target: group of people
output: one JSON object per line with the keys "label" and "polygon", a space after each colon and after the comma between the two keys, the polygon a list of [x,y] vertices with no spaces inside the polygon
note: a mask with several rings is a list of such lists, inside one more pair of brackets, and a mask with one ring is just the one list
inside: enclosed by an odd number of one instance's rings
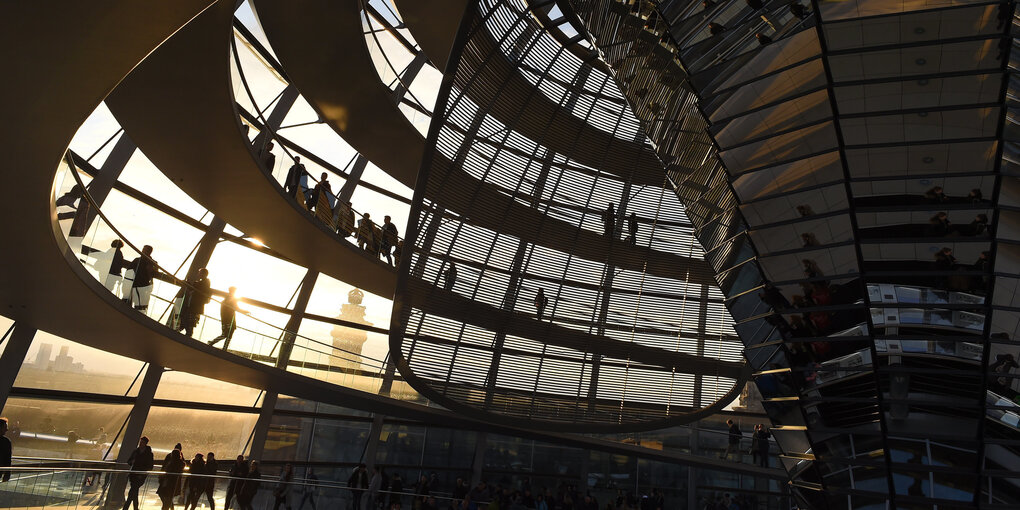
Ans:
{"label": "group of people", "polygon": [[[153,246],[145,245],[142,249],[142,254],[129,262],[125,261],[123,252],[124,242],[114,238],[108,251],[97,258],[97,266],[100,280],[110,291],[142,312],[147,311],[155,279],[169,279],[160,277],[157,262],[152,258]],[[183,331],[187,336],[192,337],[207,304],[211,302],[213,293],[207,268],[201,268],[181,286],[177,295],[174,312],[171,316],[169,323],[176,331]],[[236,312],[249,313],[239,307],[239,299],[236,295],[237,287],[230,287],[220,306],[221,335],[209,343],[213,345],[224,340],[224,349],[228,348],[231,339],[236,329]]]}
{"label": "group of people", "polygon": [[[613,203],[609,203],[607,207],[602,214],[602,218],[604,229],[604,233],[607,237],[615,239],[617,230],[617,222],[616,211]],[[632,212],[625,218],[620,218],[619,226],[622,231],[624,221],[626,221],[627,232],[627,236],[624,241],[629,244],[634,245],[636,241],[639,227],[636,213]]]}
{"label": "group of people", "polygon": [[[755,426],[751,436],[752,442],[751,447],[749,452],[752,456],[753,463],[762,467],[769,467],[769,458],[770,444],[769,440],[771,436],[767,426],[759,423]],[[728,427],[727,438],[727,447],[721,458],[728,459],[735,454],[738,462],[742,462],[742,458],[743,452],[741,448],[743,433],[736,422],[732,419],[728,419],[726,423]]]}
{"label": "group of people", "polygon": [[[213,497],[219,472],[219,465],[214,453],[196,453],[189,462],[184,455],[182,446],[179,442],[164,458],[156,492],[162,504],[162,510],[172,510],[176,503],[183,504],[185,510],[195,510],[204,495],[210,509],[215,510],[215,501]],[[223,509],[229,508],[235,498],[241,510],[251,510],[253,501],[261,485],[261,474],[258,461],[249,462],[239,454],[227,473],[230,477]],[[139,492],[154,467],[154,456],[147,437],[143,436],[129,458],[128,493],[122,509],[127,510],[132,506],[136,510],[139,506]],[[288,492],[290,479],[286,472],[292,472],[289,463],[274,493],[274,497]]]}
{"label": "group of people", "polygon": [[[443,289],[448,292],[452,291],[457,280],[458,269],[456,265],[452,260],[447,263],[446,269],[441,272]],[[549,302],[549,300],[545,293],[543,288],[539,288],[536,293],[533,299],[533,304],[536,311],[536,316],[539,321],[543,320],[544,314]]]}
{"label": "group of people", "polygon": [[[349,200],[336,205],[337,197],[334,195],[326,172],[322,172],[318,183],[309,190],[308,183],[308,173],[299,156],[294,156],[294,164],[290,167],[284,182],[284,188],[287,195],[296,199],[303,193],[303,203],[306,209],[328,224],[334,225],[338,234],[343,238],[354,237],[359,247],[381,258],[385,258],[390,265],[398,265],[403,246],[396,226],[391,220],[391,216],[385,216],[382,226],[377,226],[368,212],[355,222],[355,213]],[[267,152],[271,151],[272,144],[268,144]]]}
{"label": "group of people", "polygon": [[[201,267],[181,288],[176,299],[176,313],[170,320],[176,320],[175,328],[179,331],[184,331],[187,336],[191,337],[207,305],[212,299],[212,290],[208,270]],[[238,312],[245,314],[250,313],[240,307],[236,287],[230,286],[227,294],[220,303],[221,334],[207,343],[214,345],[223,340],[225,350],[229,348],[229,344],[236,330],[236,316]]]}
{"label": "group of people", "polygon": [[739,494],[735,498],[728,493],[715,495],[717,496],[713,499],[704,500],[703,510],[751,510],[759,508],[758,500],[752,495]]}
{"label": "group of people", "polygon": [[114,239],[109,249],[97,258],[96,268],[99,272],[99,279],[113,294],[143,313],[147,311],[153,288],[154,281],[158,276],[158,265],[152,258],[153,246],[145,245],[142,249],[142,254],[130,261],[126,261],[123,252],[124,242],[119,239]]}

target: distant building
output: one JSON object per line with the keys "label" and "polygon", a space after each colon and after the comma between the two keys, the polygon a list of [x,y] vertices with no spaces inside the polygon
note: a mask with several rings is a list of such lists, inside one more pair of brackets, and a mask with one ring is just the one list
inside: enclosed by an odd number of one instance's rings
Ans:
{"label": "distant building", "polygon": [[[329,361],[332,366],[350,369],[359,369],[361,364],[361,354],[363,346],[367,339],[367,331],[343,326],[335,326],[331,333],[334,348],[333,353],[334,357]],[[364,319],[366,307],[361,304],[363,299],[364,293],[358,289],[353,289],[348,294],[348,303],[342,305],[341,313],[337,318],[346,321],[370,326],[373,324]]]}
{"label": "distant building", "polygon": [[34,364],[38,369],[45,370],[49,367],[50,359],[52,355],[53,345],[48,343],[41,344]]}

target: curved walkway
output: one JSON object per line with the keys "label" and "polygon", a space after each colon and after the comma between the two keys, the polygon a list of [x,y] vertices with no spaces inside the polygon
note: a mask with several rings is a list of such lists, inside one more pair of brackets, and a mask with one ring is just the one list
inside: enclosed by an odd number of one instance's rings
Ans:
{"label": "curved walkway", "polygon": [[382,297],[391,298],[396,280],[393,268],[338,236],[285,195],[281,187],[262,170],[241,131],[232,88],[228,51],[232,30],[233,10],[224,7],[195,20],[152,54],[124,79],[107,100],[109,108],[145,155],[177,185],[197,201],[233,225],[285,255],[297,264],[316,269],[328,275]]}
{"label": "curved walkway", "polygon": [[[380,81],[365,43],[358,1],[309,0],[301,4],[301,12],[309,15],[299,19],[293,16],[296,6],[277,0],[256,0],[255,5],[275,52],[286,64],[288,75],[313,106],[348,142],[374,163],[408,186],[414,189],[426,141],[401,114],[392,100],[390,91]],[[470,223],[505,233],[565,253],[573,253],[588,260],[604,261],[608,246],[605,237],[594,231],[580,231],[576,242],[571,242],[578,227],[561,220],[543,217],[541,212],[519,203],[529,197],[519,195],[517,201],[507,195],[506,191],[459,171],[451,172],[449,184],[439,193],[448,194],[457,189],[475,189],[479,198],[474,202],[488,205],[483,209],[472,209],[462,197],[447,197],[442,202]],[[690,274],[694,283],[715,285],[714,274],[704,261],[614,242],[612,262],[622,268],[670,277]],[[664,176],[657,171],[655,186],[662,186]],[[272,247],[289,254],[286,248],[269,243]],[[614,147],[621,146],[618,138]]]}
{"label": "curved walkway", "polygon": [[[392,93],[379,78],[365,39],[361,8],[359,0],[309,0],[302,2],[300,9],[307,17],[293,17],[295,5],[281,0],[257,0],[255,4],[260,20],[273,47],[294,83],[313,107],[348,143],[387,173],[413,189],[426,145],[425,139],[407,120],[392,99]],[[662,187],[663,182],[661,167],[654,152],[643,144],[616,138],[611,134],[595,128],[566,111],[540,92],[532,93],[534,87],[505,56],[496,50],[499,57],[485,61],[478,81],[505,88],[489,113],[504,124],[559,153],[567,155],[582,164],[625,178],[632,175],[634,184]],[[403,2],[401,7],[416,19],[423,19],[423,10],[432,11],[424,24],[433,27],[421,33],[425,41],[440,40],[435,44],[452,44],[452,37],[444,31],[456,33],[458,26],[447,20],[431,25],[431,21],[457,11],[457,5],[441,6],[422,1],[416,10]],[[604,161],[599,157],[610,143],[614,148],[612,159]],[[490,39],[491,47],[479,48],[483,56],[495,50],[495,41]],[[492,98],[479,98],[477,102],[488,104]],[[654,162],[648,165],[634,165],[635,161]],[[453,22],[459,21],[460,15],[455,13]]]}
{"label": "curved walkway", "polygon": [[[6,153],[5,177],[18,168],[18,186],[0,187],[0,206],[10,221],[0,222],[0,235],[17,249],[0,250],[0,263],[11,270],[0,271],[0,306],[9,318],[108,352],[228,382],[263,388],[344,406],[364,403],[396,416],[461,423],[469,427],[479,425],[441,410],[397,402],[291,374],[211,348],[177,334],[165,334],[167,329],[121,304],[81,266],[59,232],[52,206],[53,176],[66,145],[91,112],[132,67],[194,15],[206,7],[207,0],[183,0],[164,6],[124,0],[109,2],[102,12],[87,3],[24,2],[4,6],[5,19],[20,22],[0,30],[0,45],[21,48],[17,59],[7,62],[13,74],[3,84],[4,109],[14,129],[4,128],[3,135],[12,144]],[[568,435],[536,433],[488,423],[484,428],[584,448],[598,447],[609,451],[783,479],[783,472],[677,453],[657,452],[635,446]],[[81,77],[69,88],[67,76]],[[23,100],[38,97],[48,98],[42,102]]]}

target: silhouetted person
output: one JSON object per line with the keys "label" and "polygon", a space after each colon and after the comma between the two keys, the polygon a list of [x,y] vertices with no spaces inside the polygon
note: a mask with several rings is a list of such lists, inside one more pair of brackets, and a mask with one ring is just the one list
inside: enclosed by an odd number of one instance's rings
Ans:
{"label": "silhouetted person", "polygon": [[213,495],[215,490],[216,480],[214,476],[218,474],[218,463],[213,452],[207,452],[204,474],[211,475],[202,482],[203,492],[205,494],[210,510],[215,510],[215,505]]}
{"label": "silhouetted person", "polygon": [[[12,456],[13,450],[11,440],[6,436],[8,429],[8,422],[7,418],[0,418],[0,468],[10,468],[12,465]],[[0,481],[5,482],[9,481],[11,476],[11,472],[6,470],[0,474]]]}
{"label": "silhouetted person", "polygon": [[238,496],[238,500],[242,510],[253,510],[252,506],[252,502],[257,494],[261,483],[261,474],[258,461],[251,461],[250,468],[248,474],[240,489]]}
{"label": "silhouetted person", "polygon": [[110,265],[103,282],[107,289],[119,297],[121,296],[119,292],[122,284],[122,272],[125,266],[124,258],[122,250],[124,243],[120,239],[116,239],[111,242],[111,248],[107,251]]}
{"label": "silhouetted person", "polygon": [[708,26],[709,31],[712,36],[718,35],[724,32],[725,28],[724,26],[714,22],[710,22]]}
{"label": "silhouetted person", "polygon": [[265,171],[271,174],[273,171],[275,166],[276,156],[272,151],[275,147],[273,142],[269,142],[265,147],[262,157],[261,162]]}
{"label": "silhouetted person", "polygon": [[224,297],[220,305],[221,335],[209,342],[209,345],[214,345],[224,339],[224,344],[223,349],[227,350],[232,336],[236,330],[236,312],[249,313],[239,307],[239,300],[236,294],[236,287],[231,286],[228,290],[228,295]]}
{"label": "silhouetted person", "polygon": [[274,500],[273,510],[278,510],[282,504],[287,510],[291,510],[290,499],[290,495],[293,478],[293,466],[288,462],[285,466],[278,483],[273,492]]}
{"label": "silhouetted person", "polygon": [[294,198],[301,190],[301,183],[306,174],[305,166],[300,161],[300,156],[295,156],[293,165],[289,168],[285,183],[285,190],[288,196]]}
{"label": "silhouetted person", "polygon": [[149,440],[146,436],[142,436],[139,441],[138,446],[131,454],[128,460],[129,470],[135,473],[128,474],[129,489],[127,498],[123,506],[123,510],[128,510],[129,506],[133,503],[134,509],[138,510],[138,494],[139,490],[143,485],[148,475],[144,472],[152,471],[154,464],[154,458],[152,450],[148,445]]}
{"label": "silhouetted person", "polygon": [[947,199],[942,186],[935,186],[925,192],[924,197],[927,201],[938,203],[945,202]]}
{"label": "silhouetted person", "polygon": [[368,487],[369,482],[365,464],[359,464],[355,469],[348,481],[348,486],[352,494],[352,510],[361,510],[361,499],[365,491]]}
{"label": "silhouetted person", "polygon": [[331,189],[331,185],[328,181],[328,175],[326,172],[322,172],[320,176],[320,180],[313,189],[306,202],[306,208],[310,211],[314,211],[318,210],[318,204],[321,199],[320,197],[325,196],[328,200],[332,193]]}
{"label": "silhouetted person", "polygon": [[820,243],[814,234],[809,232],[801,234],[801,236],[803,243],[803,247],[807,247],[818,246],[821,244]]}
{"label": "silhouetted person", "polygon": [[943,271],[950,271],[955,269],[956,261],[952,248],[944,247],[935,254],[935,261],[934,265],[936,270]]}
{"label": "silhouetted person", "polygon": [[[990,277],[986,274],[972,277],[970,287],[971,291],[982,292],[987,292],[990,281]],[[972,270],[987,273],[990,271],[990,251],[983,251],[979,256],[972,266]]]}
{"label": "silhouetted person", "polygon": [[384,223],[382,227],[382,231],[380,247],[380,254],[385,257],[390,265],[394,265],[391,254],[391,248],[397,244],[398,240],[398,231],[396,226],[391,221],[391,216],[384,216]]}
{"label": "silhouetted person", "polygon": [[244,482],[237,478],[244,478],[248,476],[249,470],[248,464],[242,455],[238,455],[228,474],[231,478],[228,484],[226,492],[224,508],[225,510],[229,509],[231,503],[234,498],[240,496],[240,490]]}
{"label": "silhouetted person", "polygon": [[375,238],[375,227],[374,223],[371,219],[369,213],[364,213],[362,217],[358,222],[358,246],[362,249],[366,249],[370,252],[374,252],[377,248],[377,242]]}
{"label": "silhouetted person", "polygon": [[628,217],[628,235],[627,240],[629,244],[634,245],[636,244],[636,238],[638,230],[638,221],[636,213],[632,212]]}
{"label": "silhouetted person", "polygon": [[716,3],[714,0],[705,0],[702,2],[702,6],[704,10],[709,10],[714,7],[715,7]]}
{"label": "silhouetted person", "polygon": [[613,203],[609,203],[606,210],[603,213],[604,232],[606,236],[611,238],[614,237],[615,227],[615,212]]}
{"label": "silhouetted person", "polygon": [[534,300],[534,304],[536,311],[537,318],[540,322],[542,320],[545,310],[548,304],[548,299],[545,294],[543,288],[539,288],[535,296]]}
{"label": "silhouetted person", "polygon": [[738,461],[740,461],[740,442],[742,437],[742,433],[737,424],[732,419],[728,419],[727,422],[728,428],[728,444],[723,457],[725,459],[729,459],[731,454],[736,453],[738,457]]}
{"label": "silhouetted person", "polygon": [[757,424],[752,435],[752,455],[754,463],[763,467],[769,467],[769,459],[768,459],[770,447],[769,439],[771,435],[764,424]]}
{"label": "silhouetted person", "polygon": [[164,474],[160,476],[159,488],[157,490],[157,494],[160,498],[162,503],[162,510],[171,510],[173,507],[173,498],[177,493],[180,479],[185,467],[184,459],[180,450],[175,448],[167,456],[164,460],[163,467]]}
{"label": "silhouetted person", "polygon": [[356,234],[355,224],[355,217],[351,201],[347,201],[339,205],[338,226],[338,234],[343,238]]}
{"label": "silhouetted person", "polygon": [[930,218],[928,229],[928,235],[932,237],[941,237],[947,235],[950,229],[951,223],[948,218],[947,212],[939,212]]}
{"label": "silhouetted person", "polygon": [[981,189],[972,189],[969,193],[967,197],[968,201],[976,203],[977,202],[983,202],[983,195]]}
{"label": "silhouetted person", "polygon": [[157,264],[152,260],[151,255],[153,250],[152,246],[145,245],[142,250],[142,255],[133,260],[128,267],[134,272],[131,281],[130,293],[126,299],[133,305],[136,310],[146,312],[150,300],[153,287],[153,280],[156,275],[157,269]]}
{"label": "silhouetted person", "polygon": [[797,205],[796,209],[798,213],[801,217],[805,217],[813,215],[814,213],[813,209],[807,205]]}
{"label": "silhouetted person", "polygon": [[189,506],[193,510],[197,509],[198,500],[204,491],[204,478],[201,476],[205,474],[205,462],[202,453],[196,453],[190,464],[190,473],[194,476],[190,476],[188,482],[188,492],[185,505],[185,510],[189,510]]}
{"label": "silhouetted person", "polygon": [[755,34],[755,37],[758,41],[761,46],[767,45],[773,42],[772,38],[760,32]]}
{"label": "silhouetted person", "polygon": [[445,291],[451,291],[456,281],[457,275],[457,269],[454,263],[450,262],[448,267],[444,273],[443,272],[444,280],[443,287]]}
{"label": "silhouetted person", "polygon": [[404,242],[398,238],[397,243],[394,249],[393,253],[394,261],[394,265],[399,266],[403,249]]}
{"label": "silhouetted person", "polygon": [[192,337],[196,325],[197,325],[206,305],[211,299],[211,285],[208,277],[208,270],[205,268],[201,268],[194,279],[187,282],[183,289],[184,295],[181,307],[181,320],[179,329],[183,329],[188,337]]}
{"label": "silhouetted person", "polygon": [[796,17],[803,20],[807,17],[807,12],[805,6],[800,3],[800,2],[795,0],[795,1],[790,2],[789,7],[790,12]]}

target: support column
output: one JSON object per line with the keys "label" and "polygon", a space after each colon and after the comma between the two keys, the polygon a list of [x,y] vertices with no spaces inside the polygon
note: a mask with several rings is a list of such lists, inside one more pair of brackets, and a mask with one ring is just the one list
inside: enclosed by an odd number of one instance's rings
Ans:
{"label": "support column", "polygon": [[[98,206],[102,206],[126,165],[134,153],[137,147],[125,131],[115,144],[102,166],[87,187],[90,195]],[[79,207],[71,226],[69,236],[74,237],[85,236],[98,213],[87,205],[87,201],[83,198],[79,203]]]}
{"label": "support column", "polygon": [[278,394],[274,391],[267,390],[265,394],[258,419],[254,428],[248,454],[248,459],[261,461],[264,451],[265,444],[278,398]]}
{"label": "support column", "polygon": [[354,191],[359,184],[368,162],[367,158],[360,154],[356,158],[354,162],[343,186],[337,195],[337,200],[339,204],[344,204],[350,201]]}
{"label": "support column", "polygon": [[[284,90],[269,116],[265,119],[267,124],[253,140],[252,145],[255,152],[260,158],[264,150],[267,143],[274,137],[299,95],[299,93],[295,86],[289,84]],[[273,169],[266,169],[271,172]]]}
{"label": "support column", "polygon": [[218,243],[225,227],[226,221],[214,215],[208,228],[200,241],[191,264],[186,274],[186,279],[190,280],[196,277],[199,269],[207,267],[214,250]]}
{"label": "support column", "polygon": [[309,269],[301,282],[301,286],[285,330],[281,339],[280,350],[276,364],[276,368],[286,370],[288,363],[290,359],[297,336],[298,331],[312,291],[319,273],[315,270]]}
{"label": "support column", "polygon": [[[337,200],[340,205],[350,201],[355,189],[359,185],[368,161],[363,155],[359,154],[356,158],[341,190],[337,194]],[[392,96],[394,103],[399,106],[407,92],[407,88],[403,84],[412,82],[420,71],[427,60],[424,52],[419,52],[412,61],[405,69],[402,76],[395,89]]]}
{"label": "support column", "polygon": [[[529,243],[522,240],[518,244],[510,270],[510,277],[501,306],[501,310],[512,312],[515,310],[517,301],[520,296],[520,283],[525,257],[528,252]],[[486,393],[484,405],[486,409],[491,405],[496,384],[503,346],[505,342],[506,333],[500,328],[493,342],[493,353],[486,379]],[[537,210],[540,203],[540,198],[544,190],[555,154],[549,151],[542,165],[531,195],[530,207]],[[551,320],[547,316],[544,320]]]}
{"label": "support column", "polygon": [[374,413],[373,418],[363,459],[362,460],[366,465],[369,473],[372,473],[377,455],[378,447],[383,425],[383,416],[378,413]]}
{"label": "support column", "polygon": [[477,432],[476,448],[472,464],[472,471],[471,486],[472,488],[478,485],[482,479],[484,464],[484,456],[487,444],[486,439],[488,435],[484,432]]}
{"label": "support column", "polygon": [[4,408],[21,366],[24,362],[32,341],[37,330],[22,323],[18,322],[7,341],[7,345],[0,359],[0,412]]}
{"label": "support column", "polygon": [[[116,468],[123,468],[127,467],[130,456],[142,436],[147,419],[159,382],[164,371],[164,367],[150,363],[146,370],[121,440],[121,444],[116,461]],[[124,501],[127,478],[123,474],[112,478],[107,494],[106,508],[119,508]]]}

